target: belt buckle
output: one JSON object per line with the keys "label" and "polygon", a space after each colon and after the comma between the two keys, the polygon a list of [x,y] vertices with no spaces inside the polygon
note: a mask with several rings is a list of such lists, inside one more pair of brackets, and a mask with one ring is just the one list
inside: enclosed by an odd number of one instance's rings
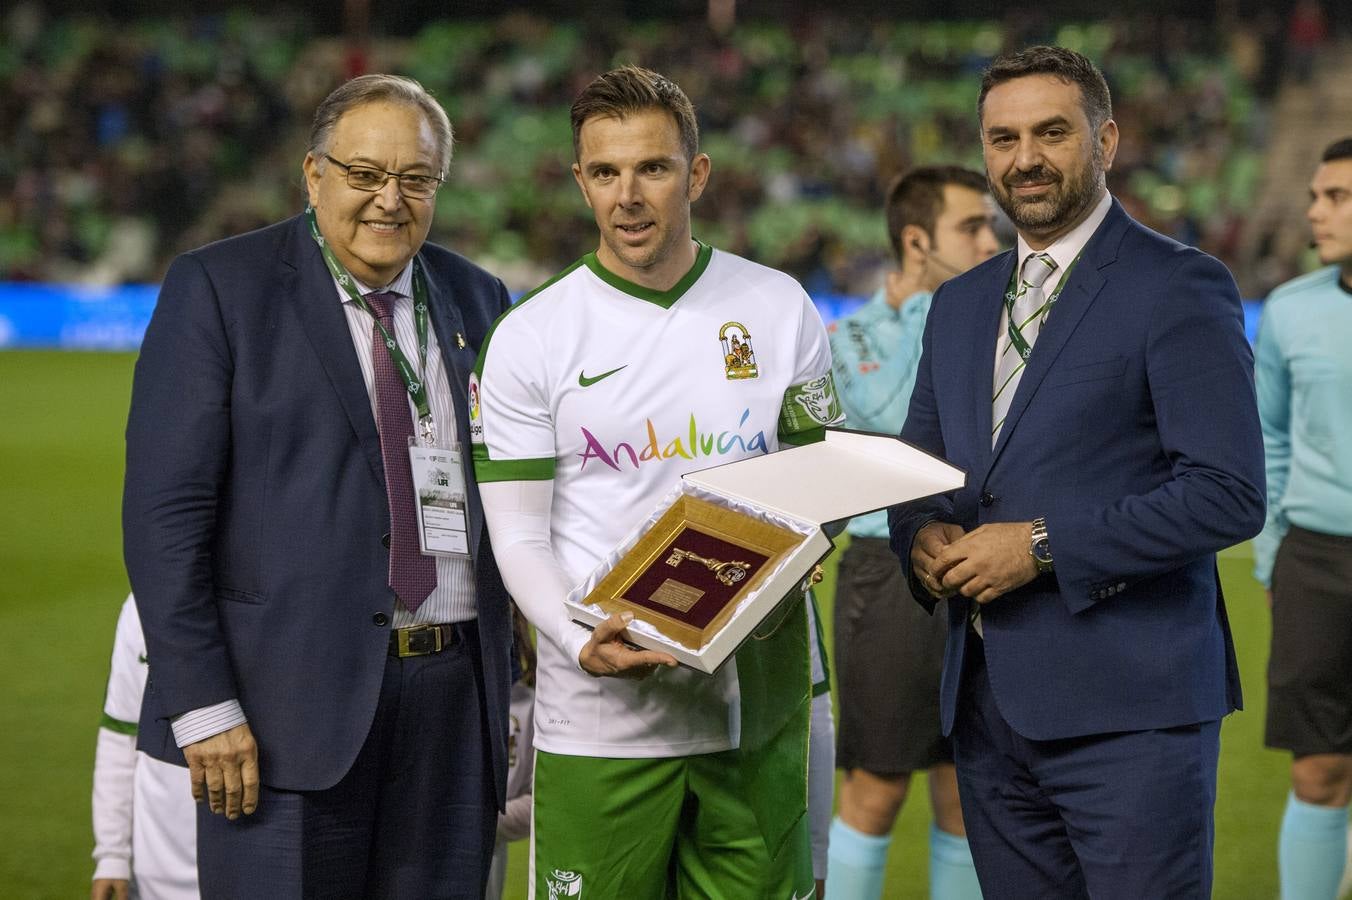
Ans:
{"label": "belt buckle", "polygon": [[[397,638],[398,654],[401,658],[439,652],[443,649],[443,638],[441,628],[431,625],[417,625],[398,629]],[[421,646],[416,647],[412,646],[415,635],[419,637],[431,632],[434,637],[430,650],[423,641],[417,641]]]}

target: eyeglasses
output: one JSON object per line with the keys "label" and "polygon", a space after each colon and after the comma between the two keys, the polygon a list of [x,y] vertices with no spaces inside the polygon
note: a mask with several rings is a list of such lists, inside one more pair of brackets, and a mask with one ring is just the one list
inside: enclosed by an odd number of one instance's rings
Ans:
{"label": "eyeglasses", "polygon": [[407,197],[423,199],[433,197],[444,179],[435,176],[415,174],[400,174],[368,166],[344,164],[325,153],[324,158],[345,171],[347,184],[354,189],[366,192],[376,192],[382,190],[391,177],[397,180],[401,194]]}

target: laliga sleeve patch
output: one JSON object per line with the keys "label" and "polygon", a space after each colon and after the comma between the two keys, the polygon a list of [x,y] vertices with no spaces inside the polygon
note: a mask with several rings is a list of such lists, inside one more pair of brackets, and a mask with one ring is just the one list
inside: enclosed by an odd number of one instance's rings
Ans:
{"label": "laliga sleeve patch", "polygon": [[484,431],[482,417],[481,388],[477,374],[471,373],[468,384],[468,411],[470,423],[470,436],[472,444],[484,444]]}
{"label": "laliga sleeve patch", "polygon": [[845,418],[836,392],[832,373],[828,372],[822,376],[807,383],[791,386],[785,393],[779,424],[780,433],[789,435],[839,423]]}

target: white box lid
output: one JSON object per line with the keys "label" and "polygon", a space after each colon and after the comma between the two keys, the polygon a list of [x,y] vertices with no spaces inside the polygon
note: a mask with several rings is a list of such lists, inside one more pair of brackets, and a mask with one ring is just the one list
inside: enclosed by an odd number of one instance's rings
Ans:
{"label": "white box lid", "polygon": [[876,510],[899,503],[960,488],[967,482],[965,472],[892,436],[827,428],[825,440],[686,474],[684,480],[726,496],[736,497],[819,525]]}

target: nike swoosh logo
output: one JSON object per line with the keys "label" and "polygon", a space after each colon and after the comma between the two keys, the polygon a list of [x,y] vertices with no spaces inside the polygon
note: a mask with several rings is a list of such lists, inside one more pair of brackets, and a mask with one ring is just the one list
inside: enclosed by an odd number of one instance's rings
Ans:
{"label": "nike swoosh logo", "polygon": [[588,387],[626,368],[627,364],[603,373],[594,377],[587,377],[580,369],[578,381],[580,387]]}

